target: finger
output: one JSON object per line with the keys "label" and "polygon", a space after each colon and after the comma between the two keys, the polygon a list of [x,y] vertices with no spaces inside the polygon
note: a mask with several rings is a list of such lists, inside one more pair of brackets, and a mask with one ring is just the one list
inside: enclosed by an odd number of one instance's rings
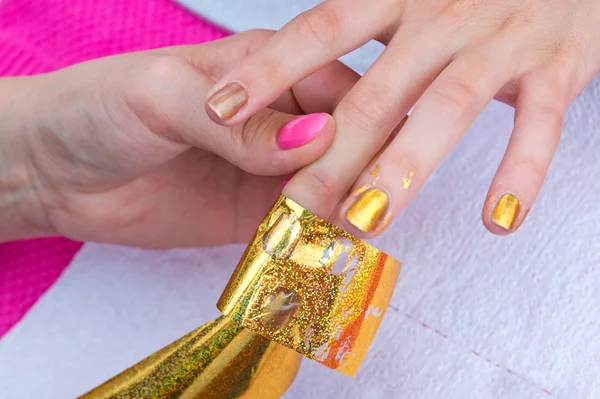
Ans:
{"label": "finger", "polygon": [[199,45],[197,44],[166,47],[148,51],[148,53],[171,55],[175,55],[185,59],[202,71],[206,75],[214,81],[218,80],[235,67],[244,59],[261,47],[272,37],[275,31],[270,30],[256,29],[243,32],[220,39],[204,43]]}
{"label": "finger", "polygon": [[566,82],[556,73],[545,77],[537,76],[524,80],[517,102],[514,129],[507,150],[489,190],[487,200],[484,206],[482,216],[484,224],[492,233],[503,235],[514,232],[522,223],[540,191],[561,135],[564,113],[568,102],[566,96]]}
{"label": "finger", "polygon": [[[331,213],[366,166],[383,146],[390,134],[404,117],[425,89],[444,67],[450,58],[452,49],[448,46],[438,30],[428,30],[419,35],[415,35],[411,41],[402,41],[395,38],[381,56],[340,103],[334,114],[337,126],[337,133],[332,146],[323,157],[297,173],[284,189],[284,193],[321,217],[328,218]],[[433,46],[429,43],[439,43],[439,46]]]}
{"label": "finger", "polygon": [[358,180],[352,193],[342,207],[340,217],[345,227],[357,235],[367,237],[373,236],[384,230],[392,219],[407,205],[436,167],[459,140],[474,120],[500,89],[514,74],[504,61],[511,55],[510,49],[495,45],[466,54],[459,55],[439,76],[423,95],[417,104],[399,135],[379,157],[373,161]]}
{"label": "finger", "polygon": [[[287,113],[301,113],[305,114],[323,112],[332,113],[339,102],[361,76],[339,61],[335,60],[305,78],[283,93],[268,107]],[[150,51],[154,53],[179,56],[190,62],[206,75],[213,80],[218,80],[226,73],[238,65],[240,61],[264,45],[266,41],[274,35],[275,31],[257,29],[244,32],[200,45],[187,45],[163,48]]]}
{"label": "finger", "polygon": [[294,85],[291,89],[295,98],[303,113],[326,112],[332,114],[345,96],[354,86],[358,81],[361,76],[342,63],[336,60]]}
{"label": "finger", "polygon": [[360,46],[376,36],[397,18],[397,13],[389,13],[389,7],[397,7],[392,0],[384,0],[370,3],[367,8],[362,1],[328,0],[292,20],[277,33],[261,48],[242,61],[240,65],[224,76],[210,91],[207,98],[207,111],[215,122],[230,125],[239,123],[274,101],[281,93],[303,78],[344,54]]}
{"label": "finger", "polygon": [[[321,68],[281,94],[269,107],[285,113],[304,114],[321,112],[332,113],[339,102],[361,76],[339,61],[335,60]],[[239,64],[241,60],[261,47],[274,35],[275,31],[257,29],[244,32],[200,45],[189,45],[169,47],[149,51],[149,53],[178,56],[190,62],[211,79],[215,81]]]}
{"label": "finger", "polygon": [[157,136],[212,152],[250,173],[262,175],[279,175],[289,173],[317,159],[329,146],[335,132],[333,120],[329,115],[321,113],[301,118],[268,109],[262,110],[242,125],[231,127],[225,127],[214,124],[202,110],[202,94],[207,92],[213,82],[190,64],[180,58],[172,56],[161,55],[151,57],[144,68],[145,72],[132,79],[130,84],[123,88],[123,94],[135,115]]}
{"label": "finger", "polygon": [[[319,112],[333,113],[339,103],[360,78],[359,75],[339,61],[335,61],[311,75],[294,86],[271,105],[271,108],[284,112],[303,113],[307,114]],[[281,188],[285,187],[294,175],[288,175],[284,180]],[[321,90],[314,90],[316,88],[322,89],[325,95],[321,95]],[[290,109],[298,109],[290,112]]]}
{"label": "finger", "polygon": [[[386,151],[389,146],[395,139],[398,135],[405,124],[409,117],[408,114],[395,128],[385,143],[380,149],[373,159],[376,159],[382,154]],[[341,207],[345,205],[342,200],[336,206],[330,218],[330,221],[335,224],[340,226],[344,225],[343,220],[339,218]],[[373,164],[371,169],[371,176],[376,177],[377,173],[378,173],[380,168],[377,167],[377,164]],[[294,176],[290,176],[290,179]]]}
{"label": "finger", "polygon": [[[156,117],[147,123],[158,135],[214,152],[245,170],[255,174],[273,175],[288,174],[317,159],[331,143],[335,129],[331,118],[317,117],[303,120],[302,124],[294,126],[293,132],[284,128],[285,123],[295,120],[295,116],[269,110],[263,110],[243,124],[235,127],[224,127],[214,124],[204,112],[198,112],[198,102],[213,82],[192,65],[175,56],[163,55],[150,57],[149,66],[145,68],[146,73],[130,77],[137,87],[125,89],[123,93],[139,93],[143,100],[132,99],[131,104],[137,104],[135,114],[152,115]],[[295,88],[298,98],[297,103],[306,111],[313,113],[331,112],[341,99],[358,79],[357,75],[337,60],[309,77]],[[289,136],[304,133],[292,141]],[[307,130],[299,133],[300,126]],[[320,122],[325,123],[317,130]]]}
{"label": "finger", "polygon": [[[174,116],[186,119],[191,115],[202,113],[203,103],[199,100],[200,108],[195,108],[192,100],[203,97],[214,81],[208,81],[205,75],[198,81],[181,91],[182,83],[191,77],[195,79],[206,72],[221,75],[223,70],[228,69],[267,40],[273,33],[268,31],[251,31],[206,44],[171,47],[101,59],[75,65],[45,76],[56,90],[42,90],[41,100],[53,105],[53,110],[47,114],[53,120],[42,122],[61,126],[56,126],[57,140],[46,139],[47,145],[56,146],[56,150],[48,154],[58,163],[58,159],[76,160],[86,166],[79,168],[78,176],[90,183],[89,179],[98,177],[98,170],[103,171],[100,178],[120,181],[129,180],[169,161],[188,149],[189,145],[175,138],[181,133],[163,119]],[[193,128],[211,131],[217,127],[206,118],[204,123]],[[188,93],[189,101],[175,100],[177,93]],[[107,115],[112,123],[109,130],[105,125],[97,126],[97,122],[105,123]],[[148,134],[148,125],[158,125],[155,134]],[[91,149],[101,148],[104,156],[94,156]],[[178,77],[177,72],[184,70],[184,77]],[[132,162],[131,154],[136,154],[136,162]],[[123,101],[130,109],[123,107]],[[190,69],[194,69],[196,73],[190,73]],[[107,132],[113,134],[97,134]]]}

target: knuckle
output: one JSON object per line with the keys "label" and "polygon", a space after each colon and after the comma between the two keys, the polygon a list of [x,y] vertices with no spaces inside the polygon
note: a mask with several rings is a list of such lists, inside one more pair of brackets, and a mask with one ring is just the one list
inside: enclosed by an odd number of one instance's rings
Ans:
{"label": "knuckle", "polygon": [[186,118],[186,107],[180,106],[183,93],[185,89],[186,75],[190,70],[189,63],[173,55],[163,54],[153,54],[146,57],[136,64],[125,81],[121,91],[129,110],[141,123],[147,129],[157,134],[176,141],[180,141],[179,130],[180,122]]}
{"label": "knuckle", "polygon": [[336,44],[340,38],[341,20],[339,13],[335,8],[323,6],[318,6],[310,10],[297,16],[296,19],[296,27],[298,34],[306,40],[310,44],[318,48],[326,49]]}
{"label": "knuckle", "polygon": [[524,175],[529,176],[545,176],[549,165],[536,157],[530,155],[525,156],[521,156],[519,160],[516,163],[517,169],[523,172]]}
{"label": "knuckle", "polygon": [[260,138],[266,135],[274,136],[275,132],[277,132],[280,124],[279,121],[278,114],[275,110],[269,109],[264,109],[259,112],[247,120],[241,127],[235,136],[239,137],[240,143],[244,148],[251,148],[260,142]]}
{"label": "knuckle", "polygon": [[555,40],[550,42],[546,44],[541,47],[540,56],[540,60],[542,62],[551,60],[566,61],[570,60],[577,55],[577,48],[570,43],[568,38],[561,37],[560,40]]}
{"label": "knuckle", "polygon": [[[275,33],[275,31],[264,29],[253,29],[240,33],[239,35],[247,36],[251,44],[246,47],[244,55],[247,56],[255,52],[266,44],[266,43]],[[222,55],[226,58],[226,53]]]}
{"label": "knuckle", "polygon": [[252,38],[254,42],[258,42],[258,45],[262,44],[272,37],[275,33],[275,31],[266,29],[253,29],[246,31],[242,34],[248,35],[251,39]]}
{"label": "knuckle", "polygon": [[143,75],[148,78],[157,79],[169,79],[179,74],[183,70],[188,69],[188,63],[179,57],[169,54],[155,54],[147,56],[141,66]]}
{"label": "knuckle", "polygon": [[471,0],[454,0],[447,3],[440,13],[435,17],[437,25],[443,27],[443,29],[449,32],[454,33],[463,28],[467,21],[469,21],[477,11],[479,7],[479,1]]}
{"label": "knuckle", "polygon": [[325,170],[313,165],[313,166],[303,169],[306,178],[303,183],[310,193],[317,198],[326,199],[336,198],[340,195],[339,190],[332,175]]}
{"label": "knuckle", "polygon": [[540,124],[548,129],[550,134],[555,134],[560,135],[562,128],[564,120],[564,113],[554,107],[546,105],[538,105],[532,114],[532,119],[535,124]]}
{"label": "knuckle", "polygon": [[269,88],[274,87],[278,87],[289,81],[289,74],[282,64],[284,61],[276,56],[261,53],[259,57],[253,58],[253,61],[244,66],[241,75],[245,75],[250,76],[257,80],[261,80],[260,84],[254,83],[260,86]]}
{"label": "knuckle", "polygon": [[519,8],[512,11],[499,25],[499,31],[503,32],[507,32],[511,30],[517,30],[521,31],[526,28],[531,26],[535,21],[536,15],[532,10],[525,8]]}
{"label": "knuckle", "polygon": [[469,16],[475,13],[479,7],[478,1],[468,0],[456,0],[448,3],[444,10],[449,16],[457,20],[461,21],[465,19]]}
{"label": "knuckle", "polygon": [[464,114],[465,110],[470,109],[480,103],[480,97],[476,88],[469,80],[459,76],[455,76],[444,79],[446,80],[433,90],[433,100],[437,106],[447,110],[453,113]]}
{"label": "knuckle", "polygon": [[389,161],[393,169],[398,170],[398,177],[401,179],[411,179],[413,185],[416,179],[420,179],[424,176],[426,172],[420,159],[422,158],[418,154],[408,149],[401,149],[390,158]]}
{"label": "knuckle", "polygon": [[477,77],[489,72],[492,68],[491,67],[492,58],[488,52],[482,51],[473,51],[461,59],[464,61],[464,67],[469,69]]}
{"label": "knuckle", "polygon": [[385,84],[379,83],[369,83],[350,93],[343,101],[339,108],[345,118],[353,125],[364,131],[372,133],[375,132],[383,131],[394,121],[395,97],[391,87]]}
{"label": "knuckle", "polygon": [[274,136],[277,131],[280,124],[278,120],[276,111],[269,109],[264,109],[245,121],[242,125],[237,125],[228,129],[228,139],[224,140],[225,149],[232,157],[236,159],[235,164],[250,172],[264,172],[261,168],[268,164],[270,170],[279,170],[284,168],[285,159],[272,156],[268,163],[261,159],[257,160],[257,156],[263,152],[260,146],[270,141],[262,138],[266,136]]}

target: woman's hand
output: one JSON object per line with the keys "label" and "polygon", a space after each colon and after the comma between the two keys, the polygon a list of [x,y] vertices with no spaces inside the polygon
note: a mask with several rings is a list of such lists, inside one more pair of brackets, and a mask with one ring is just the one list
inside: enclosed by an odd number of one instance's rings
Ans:
{"label": "woman's hand", "polygon": [[[236,125],[268,104],[288,87],[340,56],[373,39],[388,45],[383,54],[341,102],[334,115],[338,132],[332,146],[325,155],[295,176],[284,192],[326,218],[338,207],[332,218],[357,234],[370,236],[382,231],[416,194],[426,180],[483,109],[494,97],[517,108],[511,142],[489,190],[483,211],[483,220],[489,230],[497,234],[508,234],[519,227],[537,196],[558,143],[566,107],[600,69],[600,2],[587,0],[326,0],[318,6],[300,15],[284,27],[262,47],[221,78],[208,95],[207,106],[212,119],[224,125]],[[222,88],[241,87],[248,97],[226,113],[214,101],[222,98]],[[411,116],[396,138],[392,132],[414,105]],[[351,193],[339,208],[338,202],[350,188]],[[440,201],[452,193],[440,193]]]}
{"label": "woman's hand", "polygon": [[[272,32],[253,31],[202,45],[177,47],[111,57],[73,66],[47,75],[0,81],[0,90],[11,88],[9,98],[0,102],[0,240],[59,234],[78,239],[150,247],[167,247],[224,244],[248,239],[279,193],[286,176],[320,157],[332,142],[335,128],[330,113],[359,77],[337,61],[273,99],[269,109],[257,113],[243,125],[225,128],[215,124],[205,115],[203,102],[206,94],[215,81],[244,57],[262,45]],[[299,121],[294,115],[313,114]]]}

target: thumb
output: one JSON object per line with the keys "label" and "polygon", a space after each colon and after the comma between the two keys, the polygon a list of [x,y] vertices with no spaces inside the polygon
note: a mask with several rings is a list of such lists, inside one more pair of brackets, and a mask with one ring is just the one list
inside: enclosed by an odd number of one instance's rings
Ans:
{"label": "thumb", "polygon": [[128,85],[129,90],[124,93],[131,109],[155,135],[168,138],[176,142],[210,151],[248,172],[259,175],[279,175],[291,173],[319,158],[331,144],[335,131],[334,119],[329,115],[322,113],[309,114],[299,117],[269,109],[262,110],[250,118],[243,124],[235,126],[221,126],[213,122],[204,110],[203,101],[204,97],[214,82],[192,64],[177,56],[161,54],[153,56],[139,72]]}
{"label": "thumb", "polygon": [[298,117],[267,109],[259,112],[249,119],[245,124],[228,129],[227,134],[214,137],[216,145],[213,151],[249,173],[260,175],[279,175],[291,173],[311,163],[323,155],[332,142],[335,132],[335,124],[333,119],[330,115],[323,113],[310,114]]}

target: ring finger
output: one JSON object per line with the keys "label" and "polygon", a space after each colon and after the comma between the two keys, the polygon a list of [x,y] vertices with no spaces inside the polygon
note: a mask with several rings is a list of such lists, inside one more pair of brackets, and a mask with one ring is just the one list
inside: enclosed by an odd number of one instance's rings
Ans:
{"label": "ring finger", "polygon": [[437,166],[463,135],[479,114],[498,92],[514,75],[514,67],[505,61],[513,58],[515,50],[511,41],[504,40],[461,54],[445,69],[425,92],[415,107],[408,121],[396,139],[362,174],[358,180],[352,193],[342,206],[340,215],[341,223],[355,234],[366,237],[374,236],[384,230],[392,219],[407,205]]}
{"label": "ring finger", "polygon": [[568,74],[564,73],[571,68],[562,65],[549,71],[540,71],[523,81],[516,105],[515,123],[512,135],[504,157],[492,182],[483,211],[483,223],[493,234],[504,235],[512,233],[520,226],[540,191],[561,135],[564,112],[569,101],[566,94],[570,85]]}

